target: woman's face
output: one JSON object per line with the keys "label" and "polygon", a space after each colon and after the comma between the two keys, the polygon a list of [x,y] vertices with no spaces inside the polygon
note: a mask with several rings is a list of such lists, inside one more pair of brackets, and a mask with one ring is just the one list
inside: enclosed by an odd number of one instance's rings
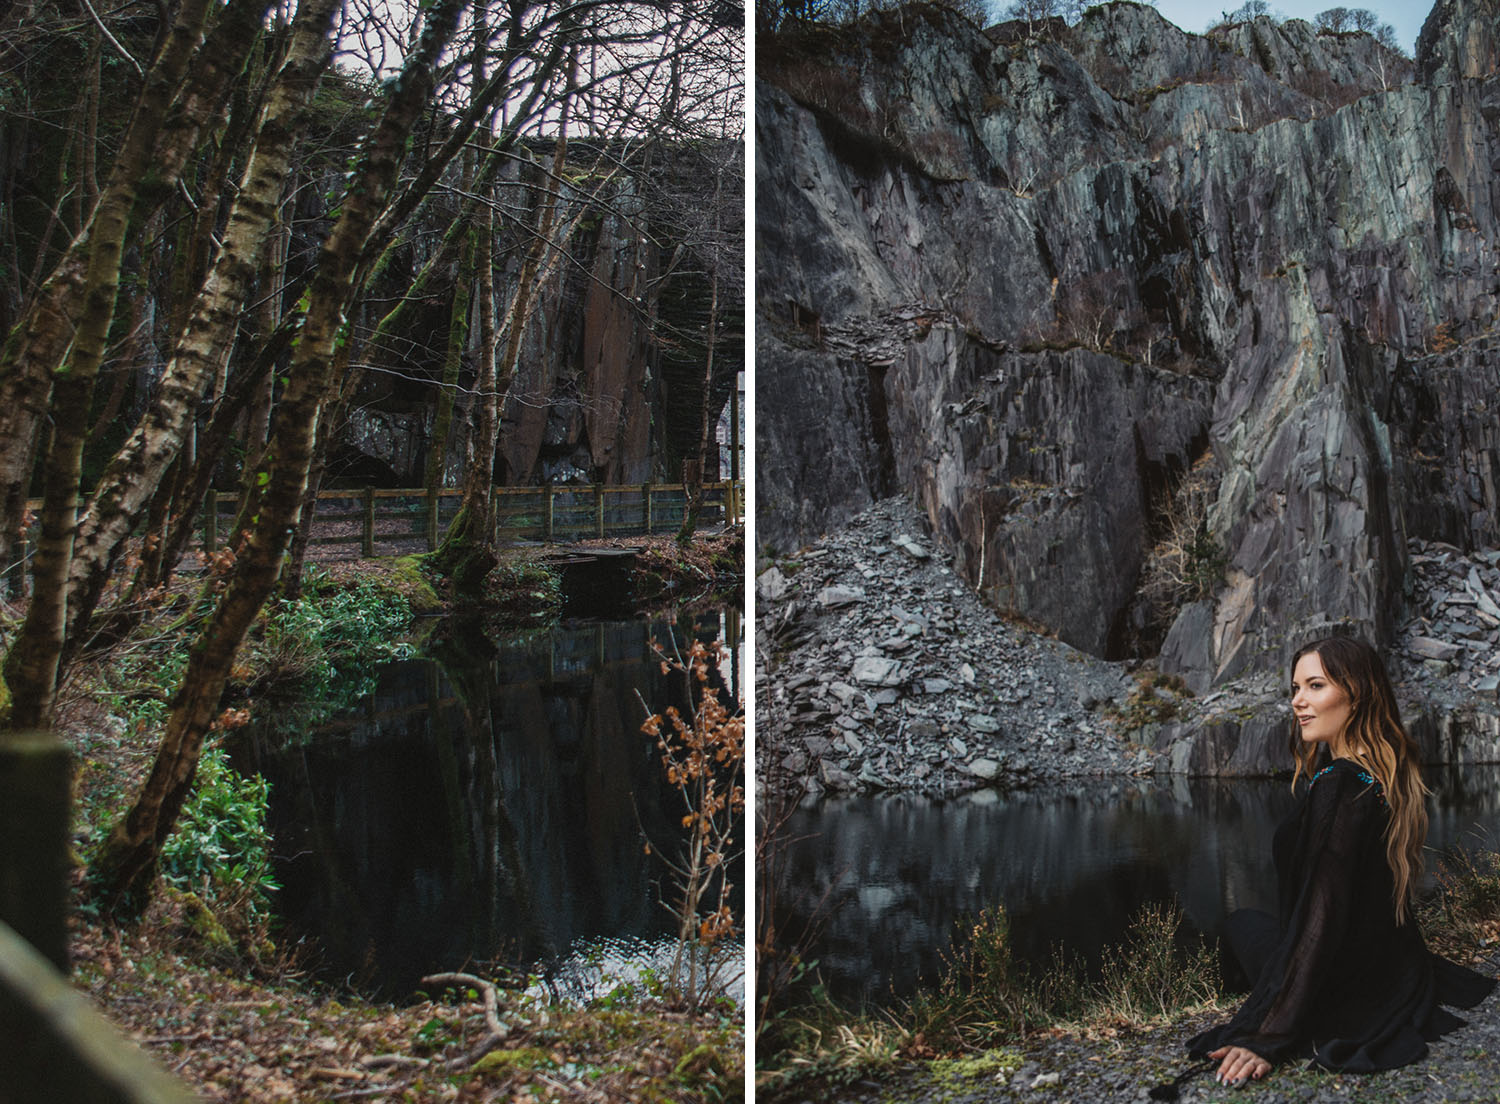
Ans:
{"label": "woman's face", "polygon": [[1345,692],[1326,675],[1320,658],[1316,652],[1310,652],[1299,659],[1293,672],[1291,705],[1303,739],[1307,742],[1333,742],[1333,750],[1337,753],[1341,735],[1352,711],[1350,700]]}

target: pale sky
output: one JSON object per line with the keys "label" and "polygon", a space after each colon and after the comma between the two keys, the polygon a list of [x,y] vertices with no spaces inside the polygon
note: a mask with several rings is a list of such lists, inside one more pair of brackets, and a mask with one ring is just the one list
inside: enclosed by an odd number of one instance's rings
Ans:
{"label": "pale sky", "polygon": [[[1433,4],[1404,2],[1400,0],[1380,0],[1376,3],[1359,0],[1321,0],[1315,3],[1300,4],[1292,0],[1270,0],[1272,12],[1284,18],[1299,18],[1311,21],[1317,13],[1332,7],[1364,8],[1374,12],[1382,21],[1390,23],[1395,30],[1397,39],[1409,54],[1414,53],[1417,36]],[[1161,14],[1185,30],[1201,34],[1210,24],[1219,20],[1222,12],[1231,11],[1239,7],[1243,0],[1208,0],[1202,3],[1191,0],[1159,0],[1157,7]]]}

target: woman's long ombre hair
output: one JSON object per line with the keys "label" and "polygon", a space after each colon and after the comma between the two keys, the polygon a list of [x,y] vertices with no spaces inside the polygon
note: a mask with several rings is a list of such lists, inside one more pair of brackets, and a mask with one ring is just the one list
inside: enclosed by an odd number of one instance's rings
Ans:
{"label": "woman's long ombre hair", "polygon": [[[1398,923],[1405,922],[1412,889],[1422,870],[1422,853],[1429,822],[1424,801],[1427,790],[1421,778],[1417,747],[1402,725],[1392,686],[1377,650],[1353,637],[1332,636],[1305,645],[1292,657],[1292,670],[1304,655],[1316,653],[1328,678],[1349,698],[1351,713],[1337,743],[1344,754],[1355,756],[1382,785],[1391,814],[1385,835],[1387,860],[1393,875],[1395,912]],[[1303,773],[1311,776],[1319,748],[1298,739],[1293,753],[1296,763],[1292,785]]]}

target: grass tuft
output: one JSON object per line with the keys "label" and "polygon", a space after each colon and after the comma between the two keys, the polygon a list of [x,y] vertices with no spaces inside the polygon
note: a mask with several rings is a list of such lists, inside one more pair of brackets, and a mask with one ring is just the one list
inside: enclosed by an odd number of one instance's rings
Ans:
{"label": "grass tuft", "polygon": [[1098,978],[1090,978],[1082,964],[1058,949],[1046,971],[1033,973],[1015,960],[1005,911],[989,908],[960,928],[937,986],[923,988],[889,1013],[851,1013],[836,1006],[818,986],[807,1004],[779,1015],[774,1035],[762,1035],[764,1062],[757,1089],[766,1100],[807,1098],[814,1087],[824,1089],[862,1078],[896,1063],[898,1058],[932,1060],[931,1074],[946,1081],[992,1078],[1015,1069],[1021,1062],[1014,1046],[1035,1032],[1060,1030],[1114,1034],[1120,1030],[1155,1027],[1186,1014],[1217,1006],[1221,984],[1216,953],[1200,940],[1193,944],[1181,937],[1182,912],[1175,905],[1148,905],[1135,916],[1121,944],[1107,951]]}

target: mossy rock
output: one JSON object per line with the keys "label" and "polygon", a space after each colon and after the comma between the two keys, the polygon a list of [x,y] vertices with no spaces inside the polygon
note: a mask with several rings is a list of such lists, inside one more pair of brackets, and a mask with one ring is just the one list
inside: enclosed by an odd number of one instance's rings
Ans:
{"label": "mossy rock", "polygon": [[238,957],[239,950],[236,942],[211,908],[195,893],[178,889],[169,885],[165,887],[165,897],[179,908],[183,924],[188,934],[197,940],[213,955],[228,958]]}
{"label": "mossy rock", "polygon": [[414,554],[389,560],[391,587],[407,601],[414,615],[440,613],[444,608],[444,603],[433,586],[425,571],[425,554]]}
{"label": "mossy rock", "polygon": [[472,1066],[472,1072],[477,1074],[494,1073],[505,1073],[522,1070],[555,1068],[555,1064],[549,1051],[541,1048],[529,1047],[530,1048],[499,1049],[489,1052]]}
{"label": "mossy rock", "polygon": [[969,1057],[936,1059],[930,1064],[929,1071],[936,1080],[947,1082],[977,1079],[983,1077],[992,1078],[1000,1074],[1007,1074],[1020,1067],[1023,1060],[1018,1052],[1006,1048],[985,1051]]}
{"label": "mossy rock", "polygon": [[486,576],[483,586],[483,597],[485,604],[501,623],[531,625],[554,618],[561,613],[562,589],[560,575],[546,563],[515,556],[502,559]]}

